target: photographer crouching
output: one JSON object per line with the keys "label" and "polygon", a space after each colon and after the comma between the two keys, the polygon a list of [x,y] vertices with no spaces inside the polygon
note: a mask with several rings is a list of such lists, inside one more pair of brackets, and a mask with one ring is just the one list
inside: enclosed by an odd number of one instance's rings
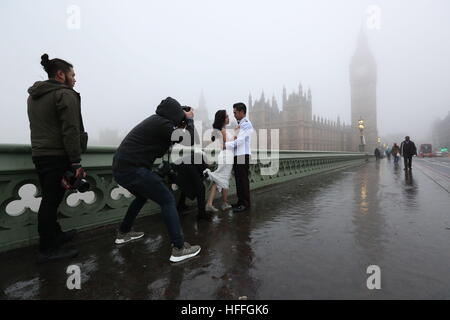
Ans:
{"label": "photographer crouching", "polygon": [[[183,110],[182,106],[175,99],[168,97],[159,104],[155,114],[147,118],[131,130],[119,146],[113,160],[113,175],[117,183],[129,191],[135,198],[129,207],[122,223],[119,228],[115,243],[121,244],[144,237],[144,233],[132,231],[132,226],[136,217],[148,199],[155,201],[161,208],[161,212],[169,234],[172,245],[172,253],[169,260],[173,262],[178,262],[197,255],[200,251],[200,246],[185,242],[176,206],[175,198],[160,175],[152,171],[154,161],[164,155],[173,144],[172,135],[179,127],[185,127],[191,137],[194,135],[193,110],[189,109]],[[171,169],[160,168],[160,171],[166,171]],[[181,142],[180,140],[174,142]]]}
{"label": "photographer crouching", "polygon": [[33,86],[28,89],[29,96],[27,101],[31,135],[32,159],[37,171],[41,188],[42,198],[38,213],[39,251],[38,263],[42,263],[52,260],[75,257],[78,253],[78,249],[70,248],[64,248],[61,246],[74,238],[76,230],[62,232],[61,227],[57,220],[57,211],[67,189],[77,189],[83,191],[89,190],[89,185],[84,179],[86,174],[80,164],[82,152],[86,150],[87,144],[87,134],[84,129],[81,113],[80,94],[73,89],[75,82],[75,73],[71,64],[61,59],[50,59],[45,53],[41,58],[41,64],[48,75],[48,80],[35,82]]}

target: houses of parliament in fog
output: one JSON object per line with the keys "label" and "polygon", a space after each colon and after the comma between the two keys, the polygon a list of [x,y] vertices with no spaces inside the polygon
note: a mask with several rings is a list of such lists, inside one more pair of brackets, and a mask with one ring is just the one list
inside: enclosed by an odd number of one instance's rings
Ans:
{"label": "houses of parliament in fog", "polygon": [[[376,66],[375,59],[370,51],[365,34],[361,31],[357,42],[357,46],[349,67],[351,91],[351,124],[342,123],[339,117],[335,120],[330,120],[318,115],[313,115],[312,106],[312,93],[310,89],[305,90],[300,83],[298,90],[288,95],[285,88],[283,88],[282,99],[282,108],[281,111],[275,98],[269,99],[262,93],[259,99],[254,101],[250,94],[248,103],[249,117],[255,129],[279,129],[279,149],[287,150],[357,151],[360,143],[360,135],[357,126],[359,119],[363,119],[365,127],[364,132],[367,153],[373,151],[377,145],[378,135],[377,131],[376,92]],[[268,143],[266,147],[270,148],[270,134],[268,134]]]}
{"label": "houses of parliament in fog", "polygon": [[[349,69],[351,96],[351,124],[346,124],[339,119],[331,120],[322,115],[314,115],[312,109],[313,97],[310,89],[305,90],[300,83],[297,90],[288,94],[284,88],[282,94],[281,110],[275,97],[268,98],[262,93],[259,99],[254,100],[250,94],[248,101],[248,115],[255,129],[267,129],[267,146],[257,146],[262,149],[271,148],[270,129],[279,129],[279,150],[342,151],[359,151],[360,135],[357,127],[359,118],[364,120],[365,151],[371,154],[377,145],[378,136],[377,129],[377,110],[376,95],[377,73],[375,60],[369,48],[365,34],[361,31],[359,35],[355,51],[349,65]],[[212,122],[209,117],[205,99],[202,91],[196,111],[195,119],[201,121],[203,132],[212,127]],[[118,145],[121,140],[117,132],[111,132],[107,130],[100,134],[99,145]],[[204,147],[209,142],[202,142]]]}

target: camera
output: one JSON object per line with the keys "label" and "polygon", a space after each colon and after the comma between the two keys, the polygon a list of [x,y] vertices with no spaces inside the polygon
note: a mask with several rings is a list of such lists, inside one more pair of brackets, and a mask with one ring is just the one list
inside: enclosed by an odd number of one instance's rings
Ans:
{"label": "camera", "polygon": [[88,181],[85,179],[81,177],[75,177],[75,175],[73,171],[66,171],[63,177],[62,184],[62,185],[65,189],[72,190],[76,190],[82,193],[86,192],[90,189],[90,185]]}
{"label": "camera", "polygon": [[[183,119],[179,125],[180,128],[185,128],[186,126],[186,118],[183,118]],[[186,112],[192,111],[191,110],[192,108],[188,106],[183,106],[182,109]]]}
{"label": "camera", "polygon": [[173,168],[171,164],[167,161],[164,161],[156,168],[155,173],[159,175],[163,179],[167,177],[168,178],[170,183],[171,183],[176,180],[175,179],[177,174],[175,170]]}

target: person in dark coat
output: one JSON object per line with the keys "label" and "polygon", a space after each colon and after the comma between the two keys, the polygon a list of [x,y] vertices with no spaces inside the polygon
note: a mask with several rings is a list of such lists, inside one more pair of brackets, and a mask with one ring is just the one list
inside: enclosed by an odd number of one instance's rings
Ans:
{"label": "person in dark coat", "polygon": [[400,147],[396,144],[398,143],[394,143],[393,148],[392,146],[391,152],[394,158],[394,164],[398,164],[400,152]]}
{"label": "person in dark coat", "polygon": [[413,141],[411,141],[409,136],[406,136],[404,141],[401,143],[400,148],[400,153],[402,157],[403,155],[404,161],[404,169],[405,171],[409,169],[410,171],[412,168],[412,158],[415,154],[417,157],[417,150],[415,145]]}
{"label": "person in dark coat", "polygon": [[28,90],[29,96],[27,102],[28,107],[27,111],[30,125],[32,160],[36,168],[42,193],[42,199],[38,213],[39,253],[38,262],[42,263],[52,260],[75,257],[79,251],[74,248],[64,248],[62,245],[73,239],[76,233],[76,229],[63,232],[58,221],[58,207],[64,198],[67,185],[61,185],[66,172],[71,172],[74,177],[80,179],[87,176],[81,165],[81,153],[86,151],[88,137],[84,129],[81,112],[81,101],[80,94],[73,89],[76,83],[73,65],[64,60],[56,58],[50,60],[48,55],[44,53],[41,57],[41,64],[48,75],[48,80],[35,82]]}
{"label": "person in dark coat", "polygon": [[379,160],[381,155],[380,152],[381,151],[377,148],[375,148],[374,154],[376,158],[376,160]]}
{"label": "person in dark coat", "polygon": [[388,147],[385,151],[385,153],[387,157],[387,158],[390,162],[391,154],[391,149],[389,148]]}
{"label": "person in dark coat", "polygon": [[115,243],[121,244],[144,237],[142,232],[136,232],[131,229],[136,217],[149,198],[161,206],[161,212],[169,234],[172,245],[172,254],[169,260],[175,263],[197,255],[201,249],[198,245],[191,245],[185,242],[174,196],[165,183],[162,177],[152,170],[154,161],[164,155],[174,143],[183,143],[183,136],[177,137],[183,127],[192,137],[194,133],[194,114],[192,109],[183,108],[175,99],[169,97],[161,101],[155,114],[145,119],[130,131],[119,146],[114,157],[112,168],[115,181],[136,197],[130,205],[118,231]]}
{"label": "person in dark coat", "polygon": [[202,156],[201,162],[198,157],[192,156],[191,162],[183,161],[179,164],[174,164],[173,167],[176,174],[173,182],[180,188],[181,192],[177,207],[179,213],[183,215],[183,212],[189,208],[185,205],[186,197],[192,200],[196,199],[198,211],[197,218],[208,220],[212,218],[212,214],[205,212],[205,193],[204,178],[203,172],[208,166],[204,160],[202,153],[197,153],[197,155]]}

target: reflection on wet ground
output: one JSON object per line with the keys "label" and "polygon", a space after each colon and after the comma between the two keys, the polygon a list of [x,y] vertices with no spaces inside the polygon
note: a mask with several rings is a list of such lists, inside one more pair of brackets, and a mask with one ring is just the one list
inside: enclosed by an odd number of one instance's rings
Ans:
{"label": "reflection on wet ground", "polygon": [[[199,257],[174,265],[169,262],[170,245],[160,217],[156,216],[139,219],[135,229],[145,231],[146,235],[142,240],[122,246],[113,245],[115,233],[111,228],[82,234],[76,243],[82,253],[77,259],[38,266],[34,263],[36,248],[25,248],[0,255],[0,286],[2,298],[13,299],[237,299],[243,295],[251,299],[347,299],[450,298],[450,241],[449,194],[417,169],[406,175],[402,169],[383,159],[362,166],[305,178],[281,185],[253,192],[253,207],[250,213],[219,212],[211,222],[196,221],[194,213],[182,218],[187,242],[203,245]],[[81,267],[81,290],[68,290],[66,269],[71,263]],[[378,265],[381,269],[381,290],[368,290],[366,284],[369,275],[366,271],[369,265]]]}

